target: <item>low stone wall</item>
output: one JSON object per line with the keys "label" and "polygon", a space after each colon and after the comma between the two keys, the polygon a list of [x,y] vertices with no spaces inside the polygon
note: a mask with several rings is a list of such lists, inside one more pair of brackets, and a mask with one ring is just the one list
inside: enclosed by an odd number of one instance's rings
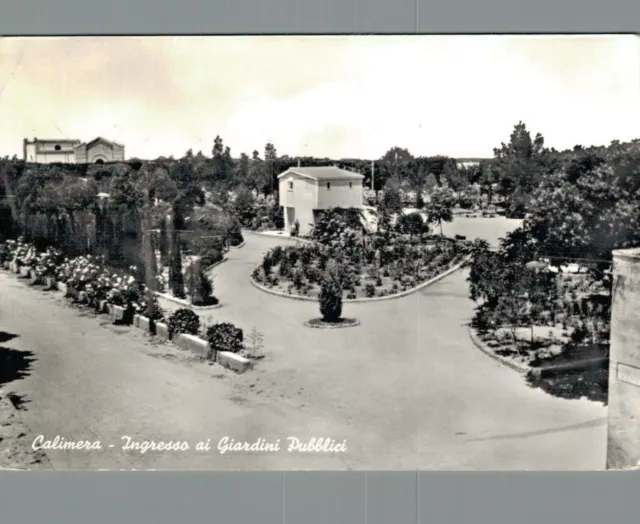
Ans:
{"label": "low stone wall", "polygon": [[171,339],[169,329],[166,323],[159,322],[155,322],[155,334],[159,339],[164,341],[168,341]]}
{"label": "low stone wall", "polygon": [[178,346],[195,354],[203,358],[208,358],[210,354],[210,350],[208,342],[196,336],[187,334],[178,334],[172,338],[172,342]]}
{"label": "low stone wall", "polygon": [[238,373],[242,373],[248,370],[253,366],[253,362],[237,354],[229,352],[217,352],[216,357],[216,361],[221,365],[226,368],[230,369]]}

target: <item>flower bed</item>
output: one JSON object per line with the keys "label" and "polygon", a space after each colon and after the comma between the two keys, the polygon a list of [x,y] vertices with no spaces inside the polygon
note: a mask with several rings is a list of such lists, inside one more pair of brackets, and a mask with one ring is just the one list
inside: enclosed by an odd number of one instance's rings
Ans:
{"label": "flower bed", "polygon": [[490,331],[479,331],[471,327],[472,340],[486,353],[507,365],[521,372],[531,372],[539,376],[544,376],[558,372],[571,371],[600,366],[608,361],[608,344],[582,341],[577,343],[569,337],[565,336],[560,328],[550,329],[546,326],[534,326],[532,333],[530,328],[517,328],[514,335],[511,329],[501,328]]}
{"label": "flower bed", "polygon": [[[95,308],[99,312],[108,313],[115,324],[133,324],[165,341],[172,340],[179,346],[204,358],[217,361],[222,365],[241,373],[253,365],[247,357],[250,353],[260,359],[255,341],[251,349],[245,348],[243,341],[243,331],[229,323],[220,323],[209,326],[201,324],[199,316],[190,309],[180,308],[166,319],[157,302],[157,296],[152,294],[154,305],[147,303],[148,290],[133,277],[134,267],[130,268],[131,272],[113,270],[90,256],[65,259],[60,252],[52,248],[38,254],[33,246],[21,240],[5,242],[4,255],[16,272],[31,279],[32,283],[38,282],[61,291],[65,297],[69,297]],[[144,316],[153,313],[153,318]],[[254,337],[259,334],[251,332]]]}
{"label": "flower bed", "polygon": [[252,274],[253,280],[262,287],[283,294],[318,299],[320,291],[320,286],[328,266],[333,265],[340,276],[344,299],[352,300],[379,298],[396,295],[412,289],[436,277],[462,261],[467,256],[466,243],[436,238],[421,238],[417,243],[399,237],[385,244],[381,238],[374,238],[370,245],[354,243],[353,239],[328,246],[318,244],[279,246],[269,251],[265,256],[262,263]]}
{"label": "flower bed", "polygon": [[55,281],[58,288],[67,296],[78,298],[79,292],[87,304],[98,309],[100,302],[105,301],[112,305],[116,305],[128,310],[131,309],[136,312],[143,312],[147,308],[145,293],[146,287],[134,277],[136,267],[131,267],[128,272],[107,267],[100,259],[89,256],[83,256],[72,258],[64,257],[63,253],[52,247],[48,247],[44,252],[38,253],[34,245],[20,238],[16,240],[8,240],[5,244],[5,257],[9,259],[12,268],[23,276],[29,276],[37,282],[51,284]]}

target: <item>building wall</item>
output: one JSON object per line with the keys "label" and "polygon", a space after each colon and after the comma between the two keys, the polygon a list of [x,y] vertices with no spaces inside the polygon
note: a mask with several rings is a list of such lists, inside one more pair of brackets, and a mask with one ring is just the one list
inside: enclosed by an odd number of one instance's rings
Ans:
{"label": "building wall", "polygon": [[55,163],[75,163],[75,154],[72,152],[54,152],[49,151],[47,152],[40,152],[36,154],[35,162],[44,164]]}
{"label": "building wall", "polygon": [[[28,162],[47,163],[53,163],[57,162],[66,163],[94,163],[99,158],[105,162],[118,161],[124,161],[124,147],[116,145],[111,146],[101,141],[87,148],[86,144],[82,144],[77,140],[62,140],[58,141],[48,140],[39,140],[29,141],[25,139],[24,144],[24,160]],[[55,149],[59,146],[59,150]]]}
{"label": "building wall", "polygon": [[91,163],[95,163],[99,158],[106,162],[117,161],[124,160],[124,148],[116,146],[112,147],[99,141],[98,143],[87,148],[86,153],[86,162]]}
{"label": "building wall", "polygon": [[87,163],[87,154],[86,145],[83,144],[81,145],[75,149],[76,161],[77,163],[82,164]]}
{"label": "building wall", "polygon": [[74,148],[79,142],[76,140],[62,140],[58,141],[44,140],[44,141],[35,139],[34,141],[24,141],[24,160],[28,162],[46,163],[75,163],[75,157]]}
{"label": "building wall", "polygon": [[[316,205],[316,209],[326,209],[338,207],[343,208],[361,208],[363,204],[363,191],[362,180],[331,180],[329,181],[320,181],[318,184],[318,199]],[[330,188],[326,187],[329,182]]]}
{"label": "building wall", "polygon": [[[290,231],[297,219],[300,225],[300,234],[306,234],[310,232],[314,219],[313,212],[317,199],[317,183],[315,180],[293,174],[279,180],[280,205],[284,207],[285,231]],[[289,189],[290,177],[293,182],[293,189]]]}
{"label": "building wall", "polygon": [[614,275],[612,297],[612,310],[610,340],[610,358],[608,404],[608,424],[607,469],[626,469],[640,464],[640,325],[638,314],[640,310],[640,249],[614,251]]}
{"label": "building wall", "polygon": [[24,160],[28,162],[36,162],[36,147],[34,143],[26,143],[25,146],[25,156]]}

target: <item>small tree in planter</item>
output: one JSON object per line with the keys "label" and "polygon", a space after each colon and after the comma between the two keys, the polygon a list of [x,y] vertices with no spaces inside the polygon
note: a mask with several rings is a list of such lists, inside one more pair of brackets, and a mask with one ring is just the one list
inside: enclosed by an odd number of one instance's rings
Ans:
{"label": "small tree in planter", "polygon": [[184,308],[182,308],[175,311],[169,318],[167,324],[169,332],[172,335],[182,334],[197,335],[200,325],[200,320],[197,314],[191,310]]}
{"label": "small tree in planter", "polygon": [[263,357],[264,355],[263,351],[264,347],[263,340],[263,336],[254,326],[248,337],[247,349],[247,353],[250,358],[258,359]]}
{"label": "small tree in planter", "polygon": [[340,320],[342,313],[342,290],[338,282],[333,279],[328,279],[322,284],[319,297],[320,310],[323,322],[334,323]]}

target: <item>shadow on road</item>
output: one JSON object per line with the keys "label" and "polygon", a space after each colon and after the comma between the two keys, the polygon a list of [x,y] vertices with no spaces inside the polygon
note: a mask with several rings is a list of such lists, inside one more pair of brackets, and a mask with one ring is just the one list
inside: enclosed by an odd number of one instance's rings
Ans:
{"label": "shadow on road", "polygon": [[25,405],[31,401],[25,399],[25,395],[18,395],[14,393],[7,393],[7,397],[13,405],[17,410],[25,410]]}
{"label": "shadow on road", "polygon": [[579,399],[584,397],[592,401],[600,402],[607,406],[608,396],[608,369],[595,369],[584,372],[576,373],[568,373],[556,376],[543,378],[538,378],[528,377],[527,382],[532,387],[541,389],[547,393],[554,396],[567,399]]}
{"label": "shadow on road", "polygon": [[18,335],[13,334],[2,331],[0,331],[0,343],[4,343],[18,337]]}
{"label": "shadow on road", "polygon": [[35,360],[33,351],[22,351],[0,346],[0,386],[13,381],[21,379],[29,375],[31,364]]}

